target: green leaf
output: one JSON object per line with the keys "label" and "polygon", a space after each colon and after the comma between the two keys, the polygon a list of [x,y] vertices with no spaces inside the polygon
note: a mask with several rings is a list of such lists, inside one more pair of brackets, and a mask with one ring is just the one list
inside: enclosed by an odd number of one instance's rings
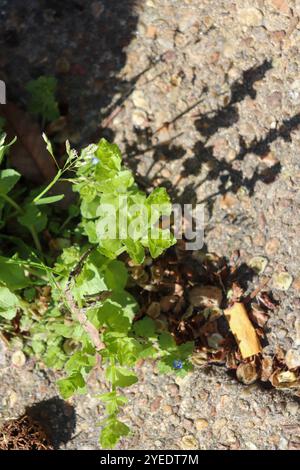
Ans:
{"label": "green leaf", "polygon": [[80,208],[82,216],[86,218],[87,219],[92,219],[96,218],[97,214],[97,210],[99,206],[100,202],[100,198],[96,197],[94,195],[92,200],[90,201],[89,201],[85,199],[82,200]]}
{"label": "green leaf", "polygon": [[42,212],[33,204],[27,204],[24,210],[24,214],[23,214],[18,217],[18,222],[19,220],[20,224],[24,226],[30,230],[33,226],[37,232],[40,232],[45,229],[45,228],[47,224],[47,218],[46,214]]}
{"label": "green leaf", "polygon": [[95,356],[88,355],[81,351],[76,351],[70,358],[65,365],[65,368],[66,372],[70,373],[75,372],[79,370],[82,372],[87,372],[92,369],[92,368],[95,364],[96,359]]}
{"label": "green leaf", "polygon": [[50,122],[58,118],[60,115],[57,100],[56,102],[55,96],[57,85],[57,81],[54,77],[50,76],[42,76],[37,79],[30,81],[26,86],[26,90],[30,93],[30,98],[28,106],[29,112],[35,115],[42,117],[46,121]]}
{"label": "green leaf", "polygon": [[21,176],[18,172],[12,169],[5,169],[0,172],[0,193],[5,194],[7,194],[15,185],[17,183]]}
{"label": "green leaf", "polygon": [[57,202],[63,199],[64,197],[64,195],[62,194],[60,195],[51,196],[40,199],[35,202],[35,205],[43,205],[52,203]]}
{"label": "green leaf", "polygon": [[159,256],[168,248],[176,243],[176,241],[175,237],[171,234],[169,230],[156,229],[154,233],[149,236],[148,242],[147,244],[149,248],[150,254],[153,258],[157,258]]}
{"label": "green leaf", "polygon": [[113,260],[108,264],[104,274],[104,278],[108,289],[114,291],[123,291],[126,286],[128,275],[127,270],[123,262],[117,260]]}
{"label": "green leaf", "polygon": [[134,262],[138,264],[142,264],[144,260],[145,256],[145,251],[140,241],[135,241],[131,239],[127,239],[123,242],[126,248],[126,250],[130,257]]}
{"label": "green leaf", "polygon": [[159,345],[162,350],[167,350],[169,351],[176,350],[177,345],[173,337],[170,333],[165,332],[159,335]]}
{"label": "green leaf", "polygon": [[152,224],[158,221],[159,217],[163,215],[168,216],[171,214],[172,207],[169,196],[165,188],[159,187],[161,188],[156,188],[151,192],[146,201],[146,204],[149,210],[149,215],[151,215],[151,220]]}
{"label": "green leaf", "polygon": [[18,264],[18,258],[11,258],[11,259],[4,257],[0,256],[0,282],[13,291],[24,288],[32,284],[30,278],[26,277],[24,268]]}
{"label": "green leaf", "polygon": [[114,386],[121,387],[127,387],[132,385],[138,381],[137,376],[131,371],[123,367],[116,367],[115,365],[111,365],[107,367],[106,372],[106,377]]}
{"label": "green leaf", "polygon": [[122,252],[122,244],[120,240],[116,239],[108,239],[110,238],[104,239],[99,239],[99,237],[97,234],[97,241],[99,245],[98,248],[100,252],[110,259],[115,259],[119,254],[119,252]]}
{"label": "green leaf", "polygon": [[105,403],[108,403],[112,401],[116,401],[118,405],[123,405],[127,403],[128,401],[128,400],[125,396],[119,395],[118,396],[116,391],[112,391],[98,396],[99,399]]}
{"label": "green leaf", "polygon": [[115,418],[110,418],[112,419],[108,420],[104,428],[102,429],[100,437],[100,443],[103,449],[112,449],[116,445],[120,438],[128,435],[130,431],[129,427]]}
{"label": "green leaf", "polygon": [[76,372],[66,378],[62,379],[61,379],[57,382],[60,394],[65,399],[71,398],[70,397],[76,392],[84,393],[85,389],[85,381],[81,373],[80,372]]}
{"label": "green leaf", "polygon": [[51,328],[56,334],[65,338],[72,338],[72,337],[74,330],[74,325],[68,325],[61,323],[53,323],[51,326]]}
{"label": "green leaf", "polygon": [[103,304],[98,310],[98,318],[101,325],[107,325],[110,330],[120,332],[127,332],[131,327],[132,322],[138,308],[137,304],[135,300],[131,295],[124,291],[122,292],[113,292],[110,298],[106,299]]}
{"label": "green leaf", "polygon": [[99,160],[102,165],[107,168],[112,170],[119,171],[121,168],[121,162],[122,160],[121,153],[117,145],[109,143],[106,139],[102,138],[99,142],[96,152],[96,156]]}
{"label": "green leaf", "polygon": [[88,220],[83,220],[82,223],[83,228],[85,233],[87,236],[90,243],[94,244],[98,243],[98,237],[96,231],[96,225],[94,221]]}
{"label": "green leaf", "polygon": [[133,324],[133,330],[134,328],[135,335],[146,338],[156,338],[155,328],[155,324],[153,320],[152,319],[148,317],[144,317],[143,319],[138,321]]}
{"label": "green leaf", "polygon": [[18,297],[14,294],[7,288],[2,286],[0,286],[0,316],[8,320],[10,320],[14,318],[16,314],[19,303]]}
{"label": "green leaf", "polygon": [[136,362],[139,357],[143,347],[140,342],[135,339],[136,338],[129,337],[124,334],[116,332],[109,332],[104,334],[104,341],[109,352],[109,353],[114,355],[121,366],[133,366]]}

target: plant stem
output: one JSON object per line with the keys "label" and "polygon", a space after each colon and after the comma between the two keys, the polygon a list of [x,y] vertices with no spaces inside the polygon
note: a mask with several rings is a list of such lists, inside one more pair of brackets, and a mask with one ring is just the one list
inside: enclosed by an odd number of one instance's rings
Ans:
{"label": "plant stem", "polygon": [[0,193],[0,197],[1,197],[8,203],[18,211],[18,213],[23,213],[23,211],[21,207],[11,198],[6,194]]}
{"label": "plant stem", "polygon": [[41,254],[42,254],[42,249],[39,238],[38,237],[37,233],[34,227],[30,227],[30,229],[29,229],[31,234],[36,247]]}

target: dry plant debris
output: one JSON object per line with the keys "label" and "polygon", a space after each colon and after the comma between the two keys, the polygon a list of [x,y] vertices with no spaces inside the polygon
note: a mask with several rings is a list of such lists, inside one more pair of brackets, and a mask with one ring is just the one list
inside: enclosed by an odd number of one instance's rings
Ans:
{"label": "dry plant debris", "polygon": [[45,432],[39,423],[33,420],[32,418],[25,414],[19,418],[12,420],[6,422],[0,430],[0,450],[54,450]]}
{"label": "dry plant debris", "polygon": [[300,395],[300,367],[289,370],[284,351],[279,348],[273,356],[264,354],[264,348],[267,344],[265,326],[271,314],[276,308],[276,303],[266,288],[266,279],[250,295],[247,289],[247,284],[258,273],[253,268],[241,262],[238,252],[234,253],[230,260],[212,253],[198,252],[188,252],[184,250],[184,241],[180,241],[177,245],[155,261],[148,260],[142,265],[136,265],[127,259],[132,282],[131,288],[139,298],[141,307],[136,319],[140,319],[147,315],[155,321],[161,331],[170,331],[178,345],[191,340],[195,342],[195,349],[190,361],[196,366],[200,367],[210,364],[226,365],[229,369],[236,370],[237,379],[244,384],[250,384],[258,380],[269,382],[276,388],[294,388],[296,394]]}

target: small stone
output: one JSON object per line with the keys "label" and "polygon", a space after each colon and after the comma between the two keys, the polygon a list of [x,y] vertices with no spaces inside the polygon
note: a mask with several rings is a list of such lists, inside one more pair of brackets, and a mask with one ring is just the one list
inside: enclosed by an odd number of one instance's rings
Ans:
{"label": "small stone", "polygon": [[220,202],[220,207],[225,210],[226,210],[230,209],[238,204],[238,200],[236,196],[228,192],[229,193],[227,193],[221,197]]}
{"label": "small stone", "polygon": [[148,308],[146,313],[147,313],[148,316],[154,319],[158,318],[160,314],[161,310],[160,307],[160,303],[158,302],[152,302]]}
{"label": "small stone", "polygon": [[297,290],[300,290],[300,277],[299,277],[295,279],[293,283],[293,288]]}
{"label": "small stone", "polygon": [[267,255],[271,256],[275,255],[278,251],[280,246],[280,242],[277,238],[273,238],[269,240],[268,240],[265,246],[265,251]]}
{"label": "small stone", "polygon": [[191,431],[193,427],[193,421],[189,419],[185,418],[182,421],[182,425],[187,431]]}
{"label": "small stone", "polygon": [[146,109],[147,110],[149,106],[145,98],[145,95],[143,91],[141,90],[135,90],[132,94],[132,100],[136,108]]}
{"label": "small stone", "polygon": [[197,431],[201,431],[206,428],[207,428],[209,424],[207,420],[203,418],[200,418],[195,420],[195,426],[197,430]]}
{"label": "small stone", "polygon": [[258,8],[250,7],[252,8],[245,8],[241,9],[238,13],[238,18],[241,24],[247,26],[259,26],[262,24],[263,16],[260,10],[256,9]]}
{"label": "small stone", "polygon": [[155,26],[151,25],[150,25],[148,26],[147,27],[146,32],[145,34],[147,38],[151,39],[155,39],[157,35],[157,28]]}
{"label": "small stone", "polygon": [[164,405],[163,408],[163,413],[167,415],[171,415],[173,412],[173,410],[171,406],[169,405]]}
{"label": "small stone", "polygon": [[268,259],[264,257],[260,256],[255,256],[250,260],[249,265],[257,274],[262,274],[265,270],[268,264]]}
{"label": "small stone", "polygon": [[257,450],[257,446],[253,443],[249,441],[245,443],[246,448],[250,450]]}
{"label": "small stone", "polygon": [[230,162],[234,160],[235,160],[235,159],[237,155],[236,151],[232,148],[229,148],[227,153],[226,154],[226,160]]}
{"label": "small stone", "polygon": [[277,290],[287,291],[290,287],[293,281],[293,279],[291,275],[287,272],[281,272],[273,275],[273,284],[274,288],[279,289]]}
{"label": "small stone", "polygon": [[13,390],[11,390],[11,392],[9,394],[9,406],[10,408],[14,408],[15,405],[18,399],[18,397],[17,393]]}
{"label": "small stone", "polygon": [[164,397],[158,396],[157,396],[151,404],[150,407],[151,412],[153,412],[157,411],[160,407],[161,402],[163,398]]}
{"label": "small stone", "polygon": [[223,296],[220,288],[213,286],[208,285],[206,286],[196,286],[191,289],[189,295],[189,299],[191,304],[196,307],[219,307],[222,301]]}
{"label": "small stone", "polygon": [[298,367],[300,367],[300,349],[289,349],[286,354],[285,359],[288,369],[294,369]]}
{"label": "small stone", "polygon": [[133,125],[139,128],[145,128],[147,123],[147,114],[144,110],[140,109],[134,109],[134,111],[132,113],[132,121]]}
{"label": "small stone", "polygon": [[276,91],[267,96],[266,99],[267,105],[272,109],[280,108],[281,107],[282,99],[282,95],[280,92]]}
{"label": "small stone", "polygon": [[167,386],[167,390],[168,390],[170,396],[174,397],[179,395],[179,393],[180,389],[178,385],[174,383],[175,384],[171,384]]}
{"label": "small stone", "polygon": [[195,450],[199,448],[199,445],[197,439],[192,435],[187,435],[183,437],[181,441],[181,448],[187,450]]}
{"label": "small stone", "polygon": [[26,362],[26,358],[23,352],[19,350],[17,351],[15,351],[12,355],[11,361],[14,366],[17,367],[22,367],[24,366]]}
{"label": "small stone", "polygon": [[289,12],[289,6],[287,0],[271,0],[274,7],[275,8],[281,12],[285,14],[288,14]]}
{"label": "small stone", "polygon": [[227,425],[227,419],[225,418],[219,418],[218,420],[217,418],[213,425],[213,427],[215,432],[219,432],[221,430]]}
{"label": "small stone", "polygon": [[286,403],[286,411],[290,414],[294,416],[296,416],[298,414],[299,410],[299,406],[297,402],[293,401]]}
{"label": "small stone", "polygon": [[218,350],[221,346],[224,340],[224,339],[219,333],[215,333],[208,337],[207,342],[209,347],[215,350]]}

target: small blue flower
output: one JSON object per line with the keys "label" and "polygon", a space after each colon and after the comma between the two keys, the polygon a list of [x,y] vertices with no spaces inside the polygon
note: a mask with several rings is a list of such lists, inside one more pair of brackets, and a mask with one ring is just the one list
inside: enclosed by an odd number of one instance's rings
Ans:
{"label": "small blue flower", "polygon": [[95,165],[99,163],[99,159],[97,157],[93,157],[92,159],[92,163]]}
{"label": "small blue flower", "polygon": [[173,367],[176,369],[181,369],[183,368],[183,364],[181,360],[174,360],[173,363]]}

